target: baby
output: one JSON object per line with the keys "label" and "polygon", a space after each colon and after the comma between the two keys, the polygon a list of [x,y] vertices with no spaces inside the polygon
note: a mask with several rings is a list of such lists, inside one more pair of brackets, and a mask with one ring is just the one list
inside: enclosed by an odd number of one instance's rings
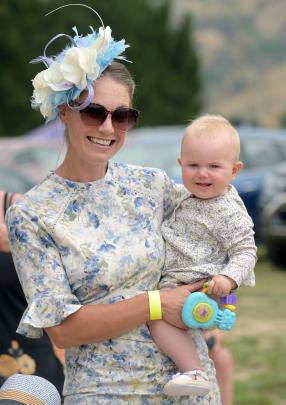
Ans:
{"label": "baby", "polygon": [[[253,224],[240,197],[235,189],[230,183],[242,168],[244,164],[239,160],[240,146],[239,135],[235,129],[224,117],[215,115],[206,115],[197,119],[186,128],[181,147],[181,155],[178,161],[182,169],[183,183],[188,192],[181,200],[170,218],[163,222],[162,231],[166,244],[166,254],[165,263],[159,288],[164,289],[205,279],[209,280],[208,293],[217,297],[223,297],[242,285],[255,286],[254,270],[256,259],[256,248],[254,240]],[[174,361],[180,372],[165,385],[164,392],[168,395],[204,395],[208,393],[210,385],[206,374],[203,370],[197,350],[190,332],[175,327],[162,320],[149,323],[151,334],[158,347]]]}

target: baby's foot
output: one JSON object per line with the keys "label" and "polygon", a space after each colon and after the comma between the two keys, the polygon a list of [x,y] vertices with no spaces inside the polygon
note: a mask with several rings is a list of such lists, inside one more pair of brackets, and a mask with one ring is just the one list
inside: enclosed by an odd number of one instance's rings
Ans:
{"label": "baby's foot", "polygon": [[165,395],[172,396],[185,396],[183,395],[193,396],[206,395],[210,390],[210,384],[207,377],[206,373],[201,370],[195,370],[187,372],[183,373],[184,374],[179,373],[173,376],[172,380],[171,380],[164,386],[163,391]]}

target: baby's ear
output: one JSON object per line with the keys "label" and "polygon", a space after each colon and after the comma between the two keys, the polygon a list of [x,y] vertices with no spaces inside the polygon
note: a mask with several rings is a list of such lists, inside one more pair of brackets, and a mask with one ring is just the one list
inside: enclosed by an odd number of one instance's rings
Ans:
{"label": "baby's ear", "polygon": [[177,162],[178,160],[179,165],[182,166],[182,162],[181,157],[178,157]]}
{"label": "baby's ear", "polygon": [[234,165],[232,170],[232,174],[234,178],[235,177],[243,167],[244,166],[243,162],[239,161],[237,161]]}

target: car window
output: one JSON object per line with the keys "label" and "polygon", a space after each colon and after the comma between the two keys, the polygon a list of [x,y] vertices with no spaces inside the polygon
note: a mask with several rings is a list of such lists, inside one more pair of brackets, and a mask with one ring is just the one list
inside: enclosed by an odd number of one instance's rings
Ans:
{"label": "car window", "polygon": [[13,159],[15,165],[38,164],[46,167],[51,168],[55,165],[61,163],[61,151],[56,148],[52,148],[44,146],[40,146],[33,149],[27,149],[19,150],[15,155]]}
{"label": "car window", "polygon": [[[286,159],[283,155],[282,150],[279,143],[275,141],[271,140],[261,139],[245,139],[241,141],[241,159],[244,163],[245,168],[267,167],[276,165],[277,163],[282,162]],[[284,146],[285,152],[286,154],[286,146]]]}
{"label": "car window", "polygon": [[124,148],[115,156],[115,160],[127,163],[145,166],[161,168],[167,172],[169,176],[173,177],[180,173],[180,169],[178,164],[177,159],[179,155],[180,145],[179,143],[168,143],[164,144],[160,142],[161,143],[144,143],[139,142],[132,145],[129,145]]}
{"label": "car window", "polygon": [[[173,178],[177,178],[181,177],[180,168],[177,162],[177,158],[180,152],[181,135],[172,137],[173,136],[142,137],[134,138],[115,156],[115,160],[144,166],[158,167],[166,171],[169,176]],[[268,168],[286,160],[286,137],[284,142],[276,140],[248,136],[250,137],[241,138],[241,159],[244,163],[245,168],[251,169],[263,167]]]}

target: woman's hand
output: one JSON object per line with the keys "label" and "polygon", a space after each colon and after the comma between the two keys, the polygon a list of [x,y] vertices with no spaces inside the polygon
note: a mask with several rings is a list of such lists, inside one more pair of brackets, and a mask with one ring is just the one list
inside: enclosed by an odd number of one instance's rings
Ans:
{"label": "woman's hand", "polygon": [[6,253],[10,251],[9,241],[8,237],[7,228],[5,224],[0,224],[0,251]]}
{"label": "woman's hand", "polygon": [[207,280],[203,280],[195,283],[181,286],[173,289],[167,290],[160,290],[161,303],[162,307],[163,320],[173,325],[182,329],[187,329],[182,321],[181,317],[182,307],[189,294],[198,290],[203,287],[203,283]]}

